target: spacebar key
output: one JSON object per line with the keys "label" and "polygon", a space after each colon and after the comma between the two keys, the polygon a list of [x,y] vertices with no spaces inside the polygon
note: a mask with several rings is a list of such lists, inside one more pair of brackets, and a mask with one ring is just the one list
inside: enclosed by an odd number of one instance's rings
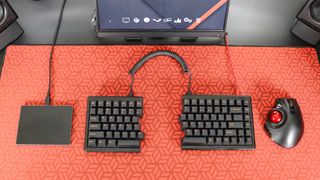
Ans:
{"label": "spacebar key", "polygon": [[138,140],[119,140],[118,143],[118,147],[121,148],[139,148],[140,146],[140,141]]}
{"label": "spacebar key", "polygon": [[206,145],[206,139],[205,137],[201,138],[203,137],[184,137],[183,140],[182,144],[185,145]]}

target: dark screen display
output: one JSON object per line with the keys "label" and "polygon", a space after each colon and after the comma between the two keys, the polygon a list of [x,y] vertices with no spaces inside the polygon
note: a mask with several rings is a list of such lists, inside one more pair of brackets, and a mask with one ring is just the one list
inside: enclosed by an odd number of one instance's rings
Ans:
{"label": "dark screen display", "polygon": [[228,0],[97,0],[99,27],[100,30],[224,30],[227,12]]}

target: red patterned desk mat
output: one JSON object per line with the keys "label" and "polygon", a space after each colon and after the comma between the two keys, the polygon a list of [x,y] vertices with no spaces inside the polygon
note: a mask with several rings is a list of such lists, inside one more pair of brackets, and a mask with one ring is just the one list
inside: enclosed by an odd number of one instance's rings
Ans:
{"label": "red patterned desk mat", "polygon": [[[318,63],[315,50],[310,48],[276,48],[230,47],[230,55],[225,47],[203,46],[75,46],[56,46],[53,62],[53,103],[57,105],[62,104],[73,104],[74,114],[72,132],[72,144],[68,146],[19,146],[15,144],[21,104],[41,104],[46,94],[49,50],[49,46],[10,46],[7,51],[3,72],[0,83],[0,179],[68,179],[72,178],[83,179],[227,179],[286,179],[290,178],[311,179],[320,179],[320,67]],[[83,150],[85,125],[86,101],[88,96],[103,95],[128,95],[130,78],[127,72],[142,56],[149,52],[160,49],[165,49],[175,51],[185,58],[193,74],[192,91],[198,94],[233,94],[250,95],[253,99],[254,121],[256,141],[256,150],[250,151],[181,151],[180,144],[181,133],[177,118],[181,112],[181,97],[187,90],[187,76],[184,76],[178,64],[169,58],[161,57],[147,63],[137,74],[134,87],[136,94],[144,97],[145,112],[142,122],[142,129],[146,135],[140,154],[120,153],[87,153]],[[305,132],[302,140],[296,148],[288,150],[275,145],[267,136],[263,130],[264,118],[277,97],[296,97],[303,112],[305,127]]]}

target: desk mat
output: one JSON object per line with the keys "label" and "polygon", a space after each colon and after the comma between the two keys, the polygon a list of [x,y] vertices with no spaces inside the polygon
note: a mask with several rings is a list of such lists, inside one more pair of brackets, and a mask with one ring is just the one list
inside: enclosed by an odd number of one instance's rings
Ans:
{"label": "desk mat", "polygon": [[[228,52],[225,47],[217,46],[56,46],[53,61],[53,105],[74,105],[74,114],[71,146],[19,146],[15,145],[21,104],[42,104],[47,91],[49,46],[10,46],[7,51],[5,63],[0,83],[0,179],[130,179],[277,179],[320,179],[320,68],[315,50],[309,48],[230,47]],[[185,58],[193,74],[192,91],[197,94],[227,94],[250,95],[253,99],[254,123],[256,142],[256,149],[251,151],[227,150],[207,151],[182,151],[180,147],[180,139],[182,135],[178,119],[181,109],[182,96],[187,90],[187,77],[181,73],[179,65],[173,60],[167,57],[157,57],[158,60],[150,61],[137,73],[134,86],[135,94],[144,97],[144,114],[141,123],[146,136],[142,144],[142,153],[86,153],[84,147],[87,97],[99,95],[128,95],[130,78],[128,71],[141,57],[149,52],[162,49],[175,51]],[[263,130],[263,125],[267,114],[276,99],[281,97],[293,97],[297,99],[302,109],[305,126],[304,137],[295,149],[284,149],[273,143]]]}

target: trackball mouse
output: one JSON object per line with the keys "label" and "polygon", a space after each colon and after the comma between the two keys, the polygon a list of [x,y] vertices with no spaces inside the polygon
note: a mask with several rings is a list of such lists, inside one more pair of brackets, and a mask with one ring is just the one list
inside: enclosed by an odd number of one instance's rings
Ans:
{"label": "trackball mouse", "polygon": [[304,130],[304,126],[301,111],[299,106],[296,100],[292,98],[281,98],[276,100],[274,108],[270,111],[269,111],[267,119],[265,123],[265,128],[268,134],[274,142],[283,147],[288,148],[292,148],[296,146],[299,142],[302,137]]}

